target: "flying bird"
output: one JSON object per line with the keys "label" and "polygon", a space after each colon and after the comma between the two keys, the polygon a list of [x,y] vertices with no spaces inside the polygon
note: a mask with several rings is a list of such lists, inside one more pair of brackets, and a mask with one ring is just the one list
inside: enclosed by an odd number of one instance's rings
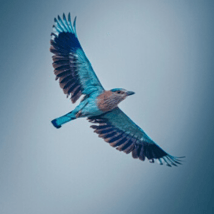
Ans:
{"label": "flying bird", "polygon": [[76,16],[72,24],[69,12],[67,19],[64,13],[62,19],[60,16],[54,19],[53,31],[51,34],[51,45],[50,50],[53,54],[52,58],[53,60],[54,73],[56,76],[56,80],[59,79],[59,84],[63,91],[71,100],[73,104],[84,94],[83,98],[78,106],[72,111],[51,121],[56,128],[60,128],[64,124],[72,120],[79,118],[86,117],[91,123],[95,123],[97,125],[91,125],[95,132],[110,145],[118,150],[126,153],[127,154],[132,153],[132,157],[143,161],[147,158],[152,164],[156,159],[161,165],[164,163],[169,166],[181,164],[180,158],[172,156],[167,153],[162,149],[152,140],[148,137],[146,133],[127,116],[118,106],[118,104],[129,96],[133,95],[135,93],[121,88],[116,88],[109,90],[105,90],[100,82],[82,48],[78,39],[76,31]]}

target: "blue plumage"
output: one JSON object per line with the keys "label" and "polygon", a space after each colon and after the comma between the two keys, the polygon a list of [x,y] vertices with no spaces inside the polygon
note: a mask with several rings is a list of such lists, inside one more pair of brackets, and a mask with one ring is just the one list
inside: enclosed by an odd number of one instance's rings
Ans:
{"label": "blue plumage", "polygon": [[169,166],[180,164],[180,160],[177,158],[170,155],[163,150],[149,138],[143,130],[138,126],[124,113],[117,107],[119,103],[134,93],[121,88],[117,88],[107,91],[104,89],[96,75],[79,42],[76,32],[76,18],[75,18],[72,26],[70,14],[70,12],[67,20],[64,13],[62,19],[59,15],[57,20],[55,17],[54,33],[52,33],[51,46],[50,50],[53,54],[53,62],[54,72],[59,82],[60,86],[68,97],[70,96],[72,102],[74,103],[79,99],[81,95],[85,95],[80,103],[74,110],[63,116],[53,120],[52,123],[56,128],[60,128],[63,124],[80,117],[87,117],[90,122],[98,124],[90,126],[95,130],[96,133],[113,147],[115,147],[120,151],[127,153],[132,153],[133,158],[138,158],[143,161],[147,158],[151,162],[157,159],[161,165],[164,161],[168,167]]}

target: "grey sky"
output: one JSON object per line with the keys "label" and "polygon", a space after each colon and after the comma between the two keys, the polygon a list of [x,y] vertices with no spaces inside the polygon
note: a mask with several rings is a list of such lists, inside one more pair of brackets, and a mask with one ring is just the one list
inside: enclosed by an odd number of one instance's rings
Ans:
{"label": "grey sky", "polygon": [[[94,214],[98,213],[107,214],[152,213],[195,214],[210,214],[214,212],[214,171],[213,167],[214,131],[213,97],[214,83],[214,28],[214,1],[183,0],[119,1],[121,0],[62,1],[31,1],[1,1],[0,15],[1,79],[0,89],[1,93],[0,156],[0,214],[7,214]],[[51,124],[51,120],[68,112],[74,108],[54,80],[49,40],[54,17],[63,13],[71,12],[72,18],[77,15],[77,32],[81,44],[103,86],[107,89],[120,87],[135,91],[135,95],[126,99],[120,106],[147,134],[165,150],[175,156],[186,156],[185,163],[177,168],[170,168],[136,160],[110,147],[89,128],[90,124],[84,119],[73,121],[57,131]]]}

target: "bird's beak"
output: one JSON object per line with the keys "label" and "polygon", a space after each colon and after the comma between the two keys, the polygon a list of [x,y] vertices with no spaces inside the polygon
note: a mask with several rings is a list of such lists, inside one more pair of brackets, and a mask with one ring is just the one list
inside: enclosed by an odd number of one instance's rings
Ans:
{"label": "bird's beak", "polygon": [[127,91],[126,94],[128,96],[135,94],[135,92],[129,91]]}

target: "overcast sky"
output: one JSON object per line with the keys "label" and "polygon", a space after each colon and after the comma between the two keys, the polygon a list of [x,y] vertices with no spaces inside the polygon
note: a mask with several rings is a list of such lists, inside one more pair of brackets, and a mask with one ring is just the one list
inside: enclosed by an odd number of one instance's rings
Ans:
{"label": "overcast sky", "polygon": [[[0,75],[1,81],[0,88],[1,104],[0,119],[0,214],[128,214],[157,213],[190,214],[214,214],[214,174],[213,161],[214,139],[214,23],[214,1],[204,0],[131,0],[90,0],[60,0],[14,1],[10,0],[1,2],[0,15]],[[137,92],[134,96],[127,98],[120,106],[157,144],[173,156],[186,156],[183,166],[171,168],[137,160],[112,148],[95,134],[86,120],[81,119],[70,122],[57,131],[49,121],[70,111],[75,107],[63,93],[55,79],[53,72],[51,55],[49,51],[50,39],[54,17],[61,14],[71,12],[72,18],[77,17],[77,33],[81,44],[103,86],[107,89],[120,87]]]}

